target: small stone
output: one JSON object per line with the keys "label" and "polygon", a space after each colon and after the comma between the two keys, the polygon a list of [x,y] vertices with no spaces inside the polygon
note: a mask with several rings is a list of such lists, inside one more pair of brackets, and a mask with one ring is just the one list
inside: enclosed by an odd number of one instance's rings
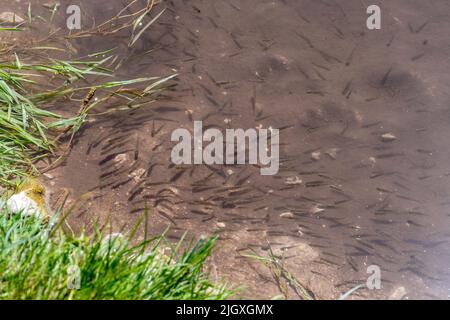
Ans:
{"label": "small stone", "polygon": [[167,188],[172,191],[174,194],[178,195],[179,194],[179,190],[177,188],[170,186]]}
{"label": "small stone", "polygon": [[48,173],[44,173],[43,175],[47,178],[51,180],[54,179],[54,176]]}
{"label": "small stone", "polygon": [[337,148],[330,148],[332,149],[328,149],[325,153],[332,159],[335,160],[337,156],[337,153],[341,150]]}
{"label": "small stone", "polygon": [[312,152],[311,154],[311,158],[316,161],[319,161],[320,160],[321,152],[319,151],[315,151],[317,152]]}
{"label": "small stone", "polygon": [[286,178],[285,183],[285,184],[290,185],[298,185],[303,183],[302,179],[301,179],[297,176],[293,177],[290,177]]}
{"label": "small stone", "polygon": [[291,212],[283,212],[285,213],[281,213],[280,216],[281,218],[292,219],[295,217],[293,213]]}
{"label": "small stone", "polygon": [[227,172],[228,175],[231,175],[235,172],[231,169],[228,169]]}
{"label": "small stone", "polygon": [[217,222],[217,224],[216,224],[218,228],[223,229],[226,227],[226,224],[222,222]]}
{"label": "small stone", "polygon": [[128,157],[127,154],[123,153],[124,154],[118,154],[114,159],[114,161],[118,164],[120,164],[126,161],[127,161]]}
{"label": "small stone", "polygon": [[391,133],[386,133],[382,135],[381,138],[383,142],[391,142],[397,139],[397,137]]}
{"label": "small stone", "polygon": [[143,168],[140,168],[130,173],[129,177],[132,178],[133,178],[136,183],[140,181],[143,176],[146,172],[147,171]]}
{"label": "small stone", "polygon": [[13,12],[3,12],[1,13],[0,14],[0,22],[10,24],[18,23],[17,24],[24,22],[24,19],[19,16]]}
{"label": "small stone", "polygon": [[319,205],[317,205],[315,206],[310,209],[310,213],[313,214],[317,214],[322,212],[326,210],[322,208],[321,209]]}
{"label": "small stone", "polygon": [[57,1],[52,1],[42,4],[42,6],[48,9],[52,9],[53,10],[56,6],[56,8],[60,6],[60,3]]}
{"label": "small stone", "polygon": [[185,113],[192,122],[193,110],[191,109],[187,109],[186,111],[185,109]]}
{"label": "small stone", "polygon": [[390,300],[399,300],[403,299],[406,295],[407,294],[406,289],[402,286],[400,286],[393,290],[393,291],[389,297]]}
{"label": "small stone", "polygon": [[45,209],[41,206],[35,200],[28,197],[26,192],[21,192],[13,195],[6,201],[6,205],[9,212],[13,214],[20,214],[24,216],[31,216],[44,217],[46,214]]}

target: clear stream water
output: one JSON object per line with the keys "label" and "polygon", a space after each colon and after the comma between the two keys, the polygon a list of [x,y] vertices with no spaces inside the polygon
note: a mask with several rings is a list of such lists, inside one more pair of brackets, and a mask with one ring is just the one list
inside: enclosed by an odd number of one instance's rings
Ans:
{"label": "clear stream water", "polygon": [[[176,84],[162,100],[144,109],[100,119],[84,130],[65,165],[54,172],[58,187],[71,187],[77,195],[96,189],[98,210],[111,212],[113,220],[118,224],[134,221],[147,202],[153,210],[151,231],[155,232],[171,225],[170,238],[179,239],[185,229],[195,235],[219,233],[221,238],[212,264],[219,275],[225,275],[233,282],[246,285],[248,296],[266,298],[276,294],[277,287],[260,268],[240,256],[241,252],[252,249],[262,254],[267,253],[268,244],[284,252],[288,269],[320,297],[335,297],[367,279],[367,266],[378,265],[382,273],[382,290],[361,292],[361,296],[388,297],[396,288],[404,287],[408,298],[448,298],[450,286],[449,277],[450,137],[450,68],[450,2],[443,0],[422,1],[414,0],[373,1],[382,7],[382,29],[374,31],[366,29],[366,1],[310,0],[180,1],[165,1],[154,10],[155,15],[163,6],[168,8],[156,25],[151,27],[131,49],[127,47],[129,36],[97,37],[72,42],[80,55],[117,47],[125,65],[115,73],[118,78],[179,73]],[[261,176],[256,166],[175,166],[170,161],[170,132],[181,127],[192,129],[194,120],[202,120],[205,127],[228,128],[280,127],[280,172],[273,176]],[[84,24],[107,19],[124,7],[124,1],[62,1],[62,5],[82,3]],[[124,162],[113,171],[109,160],[124,153]],[[380,137],[392,133],[397,139],[387,142]],[[80,224],[93,219],[82,214],[77,220]],[[141,179],[129,179],[139,169]],[[312,152],[320,152],[320,159],[312,159]],[[54,20],[64,26],[64,18],[59,16]]]}

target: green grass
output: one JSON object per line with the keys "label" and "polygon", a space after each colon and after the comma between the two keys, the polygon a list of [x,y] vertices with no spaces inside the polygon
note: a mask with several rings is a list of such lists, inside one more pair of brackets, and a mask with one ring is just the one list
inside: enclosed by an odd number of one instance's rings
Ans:
{"label": "green grass", "polygon": [[[141,106],[152,101],[152,96],[160,90],[161,86],[173,76],[159,78],[151,77],[117,81],[107,81],[81,86],[88,76],[111,77],[111,72],[102,65],[111,59],[96,60],[66,61],[50,59],[41,62],[27,63],[20,60],[18,56],[14,54],[14,61],[0,63],[0,156],[2,160],[0,164],[0,184],[7,184],[11,182],[12,178],[26,174],[33,174],[37,172],[33,164],[37,160],[53,152],[62,133],[74,135],[88,118],[93,109],[113,98],[123,100],[123,110]],[[77,100],[81,107],[75,109],[71,117],[64,117],[57,113],[48,111],[48,106],[57,103],[69,103]],[[82,101],[91,92],[100,97],[95,100]],[[145,88],[139,89],[130,86],[144,84]],[[46,83],[47,88],[43,90],[42,83]],[[108,111],[119,111],[116,109]]]}
{"label": "green grass", "polygon": [[[174,75],[159,77],[144,77],[132,79],[114,79],[114,72],[121,67],[124,60],[114,49],[92,54],[85,57],[70,61],[52,58],[53,53],[61,54],[70,51],[67,44],[70,39],[97,36],[107,37],[126,30],[130,32],[130,47],[136,43],[140,37],[164,13],[163,9],[151,19],[150,14],[154,9],[156,1],[148,0],[144,6],[133,0],[115,16],[91,29],[86,29],[77,33],[69,34],[50,30],[47,40],[32,42],[25,40],[32,36],[26,32],[36,27],[34,22],[43,29],[50,23],[58,7],[54,8],[47,19],[33,14],[31,3],[28,8],[28,23],[13,27],[0,27],[0,35],[4,36],[0,47],[0,185],[11,185],[14,178],[39,174],[34,165],[36,161],[51,155],[61,160],[66,154],[57,153],[62,150],[57,143],[63,138],[68,138],[70,142],[76,133],[98,107],[108,105],[111,100],[120,107],[106,110],[102,109],[102,114],[140,107],[148,105]],[[70,116],[62,116],[48,107],[58,104],[77,104]],[[19,32],[18,40],[13,40],[11,34]],[[45,25],[39,24],[39,18],[44,19]],[[138,27],[148,20],[143,28]]]}
{"label": "green grass", "polygon": [[160,237],[131,245],[128,239],[115,237],[105,238],[99,232],[89,237],[82,233],[76,236],[69,235],[59,228],[55,230],[32,218],[24,218],[19,215],[10,216],[0,209],[0,299],[215,299],[225,299],[232,293],[224,287],[212,284],[203,269],[205,261],[211,253],[215,239],[201,240],[182,253],[179,244],[164,254],[162,249],[172,245]]}

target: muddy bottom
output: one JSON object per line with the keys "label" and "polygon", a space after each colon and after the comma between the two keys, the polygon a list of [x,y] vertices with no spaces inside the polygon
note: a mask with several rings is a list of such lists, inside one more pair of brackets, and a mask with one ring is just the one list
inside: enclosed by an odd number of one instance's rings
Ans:
{"label": "muddy bottom", "polygon": [[[128,48],[129,37],[99,38],[73,41],[80,55],[117,47],[125,60],[115,76],[124,79],[140,76],[164,76],[177,73],[177,86],[167,91],[160,100],[141,109],[98,118],[84,128],[66,162],[51,173],[53,190],[69,189],[75,198],[92,191],[96,200],[72,220],[75,225],[82,226],[109,216],[117,229],[135,223],[146,208],[150,209],[150,232],[157,234],[169,227],[168,237],[176,241],[187,231],[192,236],[219,234],[216,252],[210,263],[214,276],[244,288],[241,295],[248,298],[270,298],[284,294],[293,299],[303,296],[274,277],[270,269],[245,254],[268,256],[271,251],[283,259],[286,270],[319,298],[334,298],[368,279],[368,266],[377,265],[381,271],[381,290],[358,290],[353,298],[448,298],[450,287],[449,213],[450,201],[450,114],[449,110],[450,60],[450,3],[445,0],[420,1],[416,0],[371,1],[382,8],[382,30],[367,30],[367,2],[359,0],[248,0],[184,1],[165,1],[153,11],[168,8],[155,25],[146,31],[132,48]],[[186,128],[193,132],[193,120],[202,120],[204,128],[280,128],[280,170],[275,176],[261,176],[259,167],[250,165],[174,165],[170,157],[172,149],[171,134],[176,128]],[[121,1],[82,1],[85,23],[107,19],[124,7]]]}

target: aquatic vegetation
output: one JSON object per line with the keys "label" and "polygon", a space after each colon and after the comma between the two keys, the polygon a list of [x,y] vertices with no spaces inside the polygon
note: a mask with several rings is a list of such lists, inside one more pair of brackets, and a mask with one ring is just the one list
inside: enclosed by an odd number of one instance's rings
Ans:
{"label": "aquatic vegetation", "polygon": [[[8,185],[13,177],[38,173],[34,165],[35,161],[55,152],[59,140],[65,136],[73,137],[81,127],[88,119],[93,109],[113,98],[119,97],[126,100],[122,108],[111,109],[106,112],[112,112],[141,106],[149,102],[153,95],[159,91],[162,84],[173,77],[150,77],[119,81],[105,81],[99,84],[93,84],[81,87],[78,83],[90,76],[111,77],[110,71],[101,66],[110,59],[82,61],[66,61],[50,59],[42,62],[25,63],[15,54],[15,61],[0,63],[0,155],[2,160],[0,164],[0,182]],[[64,116],[56,112],[49,111],[49,106],[56,103],[68,103],[76,101],[81,105],[72,116]],[[129,87],[139,83],[147,83],[146,89],[138,89]],[[52,87],[43,90],[43,80]],[[128,87],[125,94],[124,87]]]}
{"label": "aquatic vegetation", "polygon": [[289,288],[292,288],[298,297],[303,300],[313,300],[317,299],[314,293],[308,288],[301,283],[285,266],[283,257],[277,257],[273,252],[271,247],[269,245],[269,250],[268,254],[263,256],[252,250],[252,253],[246,254],[240,254],[244,257],[252,259],[261,263],[270,270],[272,276],[275,281],[280,289],[281,295],[273,298],[274,299],[287,299],[289,296]]}

